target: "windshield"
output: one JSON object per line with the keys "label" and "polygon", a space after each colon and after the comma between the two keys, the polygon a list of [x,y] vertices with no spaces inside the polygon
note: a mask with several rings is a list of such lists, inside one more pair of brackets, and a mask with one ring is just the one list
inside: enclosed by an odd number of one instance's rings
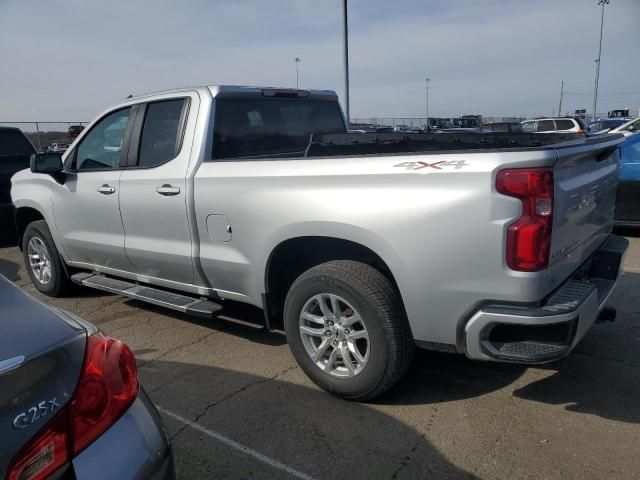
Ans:
{"label": "windshield", "polygon": [[30,155],[36,152],[33,147],[20,130],[12,128],[8,128],[6,129],[0,129],[0,155]]}

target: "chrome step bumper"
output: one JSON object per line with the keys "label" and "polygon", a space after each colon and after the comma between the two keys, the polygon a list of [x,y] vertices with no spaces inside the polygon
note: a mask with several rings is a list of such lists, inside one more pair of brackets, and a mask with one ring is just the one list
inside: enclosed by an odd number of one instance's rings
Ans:
{"label": "chrome step bumper", "polygon": [[466,355],[473,359],[533,363],[543,363],[558,359],[568,354],[582,338],[598,318],[618,279],[624,254],[630,242],[623,237],[611,235],[607,239],[575,275],[564,283],[539,305],[532,306],[512,305],[487,305],[478,310],[465,325]]}

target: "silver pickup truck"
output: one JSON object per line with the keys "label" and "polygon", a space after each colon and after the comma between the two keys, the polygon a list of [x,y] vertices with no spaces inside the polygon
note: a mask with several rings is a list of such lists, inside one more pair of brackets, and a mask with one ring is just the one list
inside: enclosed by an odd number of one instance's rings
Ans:
{"label": "silver pickup truck", "polygon": [[248,303],[264,309],[267,329],[283,321],[290,349],[303,370],[320,386],[342,397],[361,400],[377,397],[398,381],[410,364],[414,347],[461,353],[473,359],[537,363],[551,361],[568,354],[595,321],[612,316],[604,305],[617,280],[627,240],[612,235],[620,135],[590,139],[556,134],[350,134],[334,92],[225,86],[180,89],[129,99],[106,110],[82,132],[63,156],[53,153],[33,155],[30,168],[13,176],[11,191],[22,250],[33,284],[46,295],[62,296],[71,282],[120,294],[195,315],[215,316],[228,300]]}

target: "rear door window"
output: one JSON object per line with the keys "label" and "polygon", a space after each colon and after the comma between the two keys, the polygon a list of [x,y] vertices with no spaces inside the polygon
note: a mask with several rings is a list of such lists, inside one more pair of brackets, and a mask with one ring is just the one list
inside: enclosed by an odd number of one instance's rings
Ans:
{"label": "rear door window", "polygon": [[186,99],[178,99],[149,103],[147,107],[140,141],[138,166],[151,167],[165,163],[177,156],[181,145],[182,130],[181,126]]}
{"label": "rear door window", "polygon": [[535,122],[533,121],[529,121],[531,122],[524,122],[520,125],[522,125],[522,131],[525,133],[531,133],[535,132]]}
{"label": "rear door window", "polygon": [[567,119],[560,119],[555,121],[557,129],[558,130],[570,130],[574,128],[575,126],[573,122],[571,120]]}
{"label": "rear door window", "polygon": [[303,154],[309,142],[311,134],[318,135],[334,133],[344,133],[346,130],[340,109],[336,101],[282,98],[221,98],[216,100],[216,116],[214,132],[213,159],[223,159],[270,156],[298,156]]}
{"label": "rear door window", "polygon": [[539,132],[544,132],[555,131],[555,127],[554,122],[553,120],[539,120],[537,123],[537,127],[536,131]]}

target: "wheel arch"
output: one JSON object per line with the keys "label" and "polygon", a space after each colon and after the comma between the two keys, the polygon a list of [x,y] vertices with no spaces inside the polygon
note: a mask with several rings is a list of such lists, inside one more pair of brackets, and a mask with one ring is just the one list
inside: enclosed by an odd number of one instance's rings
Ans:
{"label": "wheel arch", "polygon": [[33,222],[40,220],[46,220],[46,219],[42,212],[36,208],[29,206],[22,206],[17,208],[15,213],[16,227],[16,231],[18,242],[18,247],[22,252],[22,241],[26,227]]}
{"label": "wheel arch", "polygon": [[372,248],[357,241],[334,236],[310,235],[308,236],[294,236],[281,241],[272,248],[266,262],[264,272],[264,296],[263,301],[266,317],[272,321],[278,321],[281,315],[285,297],[290,287],[298,276],[314,266],[333,260],[352,260],[361,262],[371,266],[387,277],[393,283],[402,301],[402,295],[396,274],[386,260]]}

